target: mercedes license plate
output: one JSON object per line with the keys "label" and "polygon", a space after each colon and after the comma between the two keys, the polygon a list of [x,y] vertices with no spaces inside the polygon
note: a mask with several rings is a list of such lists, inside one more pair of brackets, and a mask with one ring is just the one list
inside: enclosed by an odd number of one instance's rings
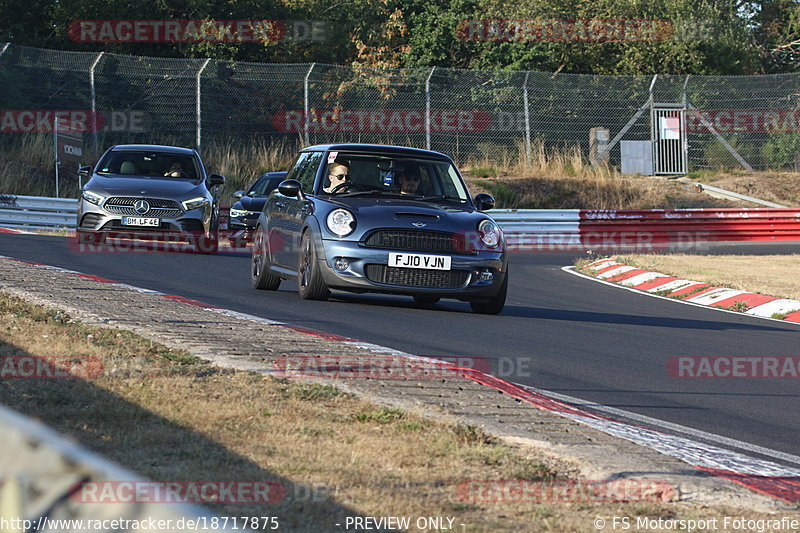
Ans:
{"label": "mercedes license plate", "polygon": [[131,226],[160,227],[160,218],[130,217],[123,217],[122,222],[123,225]]}

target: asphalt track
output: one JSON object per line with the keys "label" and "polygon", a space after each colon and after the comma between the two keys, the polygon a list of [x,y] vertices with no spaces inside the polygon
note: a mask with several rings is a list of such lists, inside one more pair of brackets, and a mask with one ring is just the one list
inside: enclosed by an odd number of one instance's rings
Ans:
{"label": "asphalt track", "polygon": [[[676,379],[667,375],[666,362],[674,356],[800,356],[800,325],[760,319],[653,298],[581,278],[562,271],[560,267],[571,264],[576,252],[516,253],[511,255],[509,297],[503,314],[496,316],[474,315],[466,303],[446,300],[428,308],[415,305],[410,298],[381,295],[354,295],[339,293],[329,302],[301,301],[292,282],[284,281],[278,292],[254,291],[248,283],[249,255],[225,252],[212,256],[175,253],[89,253],[76,251],[64,237],[0,234],[0,254],[83,272],[256,315],[366,341],[421,355],[491,359],[494,373],[506,379],[790,454],[800,456],[800,392],[797,379]],[[705,253],[800,253],[800,244],[749,246],[714,246]],[[775,461],[798,466],[795,461]]]}

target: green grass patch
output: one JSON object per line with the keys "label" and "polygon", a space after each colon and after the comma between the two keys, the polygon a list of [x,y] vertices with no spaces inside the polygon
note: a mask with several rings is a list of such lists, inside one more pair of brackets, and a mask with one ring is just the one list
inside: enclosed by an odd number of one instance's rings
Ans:
{"label": "green grass patch", "polygon": [[394,408],[382,408],[382,409],[367,412],[357,413],[353,415],[353,419],[362,422],[375,422],[383,424],[404,418],[405,414],[402,410]]}
{"label": "green grass patch", "polygon": [[470,174],[476,177],[483,178],[496,177],[500,175],[500,171],[496,167],[490,166],[475,166],[470,169]]}

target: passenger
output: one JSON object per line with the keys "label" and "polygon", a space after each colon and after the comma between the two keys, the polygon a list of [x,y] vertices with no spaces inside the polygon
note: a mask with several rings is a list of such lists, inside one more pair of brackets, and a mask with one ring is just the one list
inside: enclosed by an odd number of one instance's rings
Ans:
{"label": "passenger", "polygon": [[397,172],[396,177],[401,194],[417,194],[417,193],[421,179],[420,175],[417,169],[413,168],[405,168],[407,169],[402,169]]}
{"label": "passenger", "polygon": [[[329,193],[333,193],[335,188],[348,182],[350,177],[349,172],[350,168],[348,164],[341,162],[335,162],[329,166],[329,173],[328,177],[330,181],[330,186],[323,188],[323,191]],[[347,187],[342,187],[335,191],[337,193],[343,192],[347,190]]]}

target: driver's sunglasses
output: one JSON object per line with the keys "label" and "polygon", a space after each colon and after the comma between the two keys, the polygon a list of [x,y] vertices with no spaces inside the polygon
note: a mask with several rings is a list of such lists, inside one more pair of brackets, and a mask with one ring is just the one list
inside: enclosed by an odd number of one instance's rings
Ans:
{"label": "driver's sunglasses", "polygon": [[329,177],[333,177],[338,178],[343,180],[347,180],[350,178],[349,174],[329,174]]}

